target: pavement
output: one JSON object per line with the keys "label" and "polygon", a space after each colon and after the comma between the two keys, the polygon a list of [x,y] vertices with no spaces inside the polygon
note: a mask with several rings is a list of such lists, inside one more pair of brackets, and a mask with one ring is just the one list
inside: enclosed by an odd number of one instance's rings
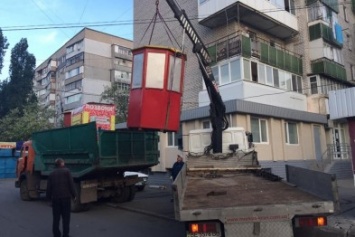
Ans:
{"label": "pavement", "polygon": [[347,179],[343,180],[337,180],[338,187],[338,191],[340,203],[340,211],[328,217],[328,226],[330,231],[334,231],[334,233],[340,233],[337,235],[332,235],[334,236],[355,237],[355,188],[353,179]]}
{"label": "pavement", "polygon": [[[168,173],[151,173],[149,176],[149,180],[146,189],[142,192],[137,192],[136,197],[133,202],[117,204],[111,203],[114,207],[146,214],[157,217],[166,219],[175,220],[173,203],[171,201],[172,194],[171,193],[171,180]],[[340,203],[340,210],[332,215],[328,217],[328,226],[319,230],[312,234],[312,237],[355,237],[355,188],[353,179],[347,179],[345,180],[337,180]],[[149,205],[147,205],[147,199],[149,199]]]}

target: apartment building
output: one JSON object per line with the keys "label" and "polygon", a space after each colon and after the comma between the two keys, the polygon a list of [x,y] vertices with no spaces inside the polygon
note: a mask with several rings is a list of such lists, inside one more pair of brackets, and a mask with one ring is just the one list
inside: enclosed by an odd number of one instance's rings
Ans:
{"label": "apartment building", "polygon": [[[179,6],[185,10],[208,49],[213,61],[212,68],[215,78],[218,82],[221,95],[226,105],[230,125],[243,127],[253,133],[255,146],[262,166],[271,168],[273,172],[284,177],[284,164],[288,164],[329,171],[335,161],[345,161],[345,169],[350,168],[349,137],[346,121],[333,121],[329,120],[328,91],[354,87],[354,1],[344,0],[232,0],[228,1],[208,0],[176,0]],[[180,45],[171,40],[163,24],[157,24],[151,38],[144,34],[149,24],[137,24],[134,28],[134,48],[147,44],[162,45],[183,48],[187,56],[181,120],[183,144],[183,149],[187,150],[188,142],[187,135],[190,130],[209,127],[209,99],[202,80],[196,57],[192,52],[192,43],[184,36],[182,28],[175,19],[173,13],[165,1],[160,1],[158,7],[170,30]],[[161,140],[163,147],[160,166],[155,168],[162,171],[170,166],[178,153],[177,144],[179,134],[168,133]],[[152,18],[156,6],[154,1],[144,0],[134,0],[134,16],[135,20]]]}
{"label": "apartment building", "polygon": [[94,30],[88,28],[84,28],[74,36],[40,65],[35,69],[34,88],[41,105],[56,110],[56,115],[52,122],[59,127],[62,125],[63,117],[63,113],[74,109],[89,102],[100,102],[101,94],[105,88],[111,86],[111,82],[118,82],[122,89],[128,89],[130,85],[132,61],[132,57],[131,50],[133,45],[132,41],[127,39]]}

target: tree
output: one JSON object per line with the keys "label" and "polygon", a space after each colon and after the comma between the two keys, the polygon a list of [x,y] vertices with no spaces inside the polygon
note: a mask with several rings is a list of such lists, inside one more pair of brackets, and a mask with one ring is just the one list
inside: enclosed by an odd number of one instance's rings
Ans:
{"label": "tree", "polygon": [[1,88],[1,93],[0,98],[6,98],[6,100],[2,100],[2,104],[0,108],[0,118],[6,115],[9,111],[13,109],[18,108],[20,113],[22,113],[25,106],[32,103],[37,102],[37,98],[32,89],[36,62],[36,60],[33,54],[31,54],[27,51],[28,47],[27,39],[23,38],[15,46],[11,51],[11,58],[9,72],[10,76],[9,81],[2,83]]}
{"label": "tree", "polygon": [[53,128],[53,124],[49,120],[53,118],[55,112],[51,110],[45,108],[41,108],[37,103],[33,103],[25,106],[21,113],[18,108],[12,110],[5,116],[0,120],[0,141],[21,141],[28,140],[33,132],[44,130],[48,129]]}
{"label": "tree", "polygon": [[120,82],[113,82],[111,86],[112,87],[105,87],[104,91],[101,95],[101,101],[108,101],[106,102],[115,104],[116,108],[116,123],[125,122],[127,121],[128,108],[129,89],[125,88],[121,85],[127,85]]}
{"label": "tree", "polygon": [[7,39],[4,35],[3,37],[2,29],[0,27],[0,75],[3,67],[4,57],[6,53],[6,49],[8,48],[9,44],[7,43]]}

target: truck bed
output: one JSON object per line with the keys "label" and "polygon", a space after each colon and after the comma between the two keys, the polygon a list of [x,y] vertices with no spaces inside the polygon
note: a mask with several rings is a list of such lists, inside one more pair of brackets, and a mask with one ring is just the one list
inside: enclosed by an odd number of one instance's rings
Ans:
{"label": "truck bed", "polygon": [[216,208],[255,206],[255,202],[259,205],[280,205],[285,204],[289,205],[307,202],[314,202],[323,201],[322,199],[303,191],[287,183],[280,181],[271,181],[258,176],[251,172],[239,171],[220,173],[216,175],[211,175],[207,173],[195,172],[190,172],[187,173],[185,181],[186,187],[181,205],[181,210],[186,210]]}

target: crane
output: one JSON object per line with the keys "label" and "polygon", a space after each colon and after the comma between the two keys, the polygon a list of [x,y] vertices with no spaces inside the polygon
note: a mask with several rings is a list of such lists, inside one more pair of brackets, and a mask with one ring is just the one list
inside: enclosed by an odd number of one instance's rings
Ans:
{"label": "crane", "polygon": [[193,44],[193,52],[196,56],[198,60],[199,65],[207,91],[210,101],[210,117],[212,128],[211,141],[211,145],[207,148],[205,152],[209,152],[212,148],[213,153],[222,153],[222,134],[224,130],[228,128],[229,124],[226,118],[226,108],[221,96],[219,92],[218,85],[215,79],[210,66],[211,62],[211,58],[206,47],[186,14],[185,10],[179,8],[174,0],[166,0],[166,1],[174,13],[175,18],[177,19],[184,30]]}

